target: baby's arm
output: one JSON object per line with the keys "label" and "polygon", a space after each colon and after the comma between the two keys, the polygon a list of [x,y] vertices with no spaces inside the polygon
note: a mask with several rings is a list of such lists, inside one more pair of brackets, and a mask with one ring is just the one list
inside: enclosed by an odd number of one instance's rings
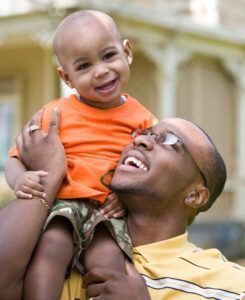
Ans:
{"label": "baby's arm", "polygon": [[7,162],[5,169],[5,174],[6,180],[10,187],[14,190],[17,197],[22,198],[33,198],[33,196],[44,198],[46,197],[44,192],[44,188],[41,184],[41,178],[48,175],[48,173],[41,170],[39,171],[27,171],[24,165],[19,159],[14,157],[10,157]]}
{"label": "baby's arm", "polygon": [[106,216],[108,218],[115,217],[113,218],[118,218],[122,217],[126,215],[126,209],[124,205],[120,200],[116,193],[112,192],[108,195],[108,196],[106,200],[101,206],[100,210],[102,214]]}

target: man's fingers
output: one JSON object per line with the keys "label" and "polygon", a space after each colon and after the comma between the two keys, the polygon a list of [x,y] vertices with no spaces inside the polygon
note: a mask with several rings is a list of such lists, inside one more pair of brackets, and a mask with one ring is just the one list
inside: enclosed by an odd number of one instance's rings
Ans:
{"label": "man's fingers", "polygon": [[97,283],[93,284],[92,284],[87,287],[86,292],[87,299],[91,300],[92,298],[92,300],[99,299],[98,297],[99,297],[101,290],[102,287],[103,289],[103,283],[95,284]]}
{"label": "man's fingers", "polygon": [[55,107],[52,112],[51,120],[49,126],[48,134],[55,132],[57,134],[59,134],[60,116],[60,109],[59,111],[58,107]]}
{"label": "man's fingers", "polygon": [[[20,152],[24,151],[26,147],[26,145],[30,143],[32,141],[31,136],[29,130],[30,126],[39,126],[40,124],[43,111],[44,110],[39,110],[39,111],[35,113],[31,119],[24,127],[20,135],[17,136],[16,141],[17,148],[18,148]],[[36,131],[37,133],[37,130]]]}
{"label": "man's fingers", "polygon": [[[108,271],[103,268],[92,268],[85,276],[83,282],[83,288],[87,288],[89,284],[100,283],[105,282],[111,276],[108,276]],[[111,271],[110,273],[112,273]]]}
{"label": "man's fingers", "polygon": [[40,110],[34,114],[31,119],[26,126],[27,127],[27,131],[29,127],[35,125],[40,126],[42,116],[43,112],[43,110]]}

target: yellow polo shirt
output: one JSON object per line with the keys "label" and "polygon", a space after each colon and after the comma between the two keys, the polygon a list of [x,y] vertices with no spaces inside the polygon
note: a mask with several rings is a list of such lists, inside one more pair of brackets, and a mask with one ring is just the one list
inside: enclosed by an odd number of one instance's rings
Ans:
{"label": "yellow polo shirt", "polygon": [[[186,234],[167,240],[134,248],[134,254],[135,266],[140,274],[144,277],[152,300],[202,300],[206,299],[227,300],[240,300],[245,299],[245,268],[229,261],[216,249],[204,250],[187,241],[187,234]],[[85,295],[81,288],[82,284],[82,279],[80,275],[74,272],[70,280],[65,283],[62,300],[86,300]]]}

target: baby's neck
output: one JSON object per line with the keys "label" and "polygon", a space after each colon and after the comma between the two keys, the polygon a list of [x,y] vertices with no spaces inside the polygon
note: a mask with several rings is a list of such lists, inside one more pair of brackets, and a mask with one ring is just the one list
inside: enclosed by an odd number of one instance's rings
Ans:
{"label": "baby's neck", "polygon": [[79,100],[83,103],[89,106],[90,106],[101,109],[108,109],[117,107],[122,105],[126,102],[127,98],[125,95],[121,95],[119,99],[115,101],[107,102],[106,103],[93,101],[86,99],[80,96],[79,95]]}

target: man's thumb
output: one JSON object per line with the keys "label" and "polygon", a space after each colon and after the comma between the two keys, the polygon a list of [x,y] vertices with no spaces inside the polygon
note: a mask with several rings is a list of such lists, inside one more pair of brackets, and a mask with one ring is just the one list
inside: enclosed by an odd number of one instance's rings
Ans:
{"label": "man's thumb", "polygon": [[126,261],[125,266],[127,275],[131,276],[132,277],[139,277],[139,274],[133,265],[133,264],[128,261]]}
{"label": "man's thumb", "polygon": [[59,133],[60,117],[60,111],[58,107],[55,107],[52,112],[51,121],[50,121],[48,133],[54,132],[58,134]]}

